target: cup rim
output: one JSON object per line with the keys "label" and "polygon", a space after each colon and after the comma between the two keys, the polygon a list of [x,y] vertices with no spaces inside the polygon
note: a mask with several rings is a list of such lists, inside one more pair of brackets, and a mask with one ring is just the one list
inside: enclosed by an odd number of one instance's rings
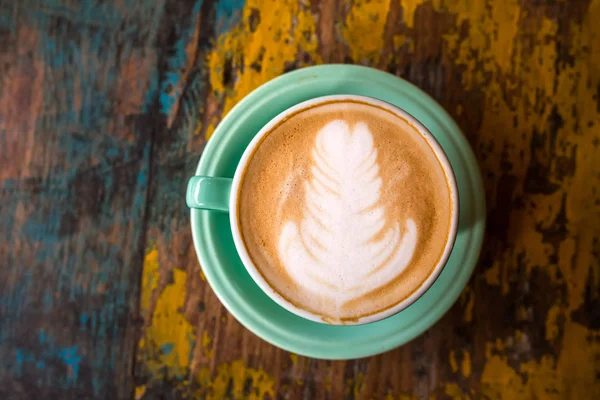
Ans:
{"label": "cup rim", "polygon": [[[285,309],[303,318],[320,323],[334,325],[361,325],[379,321],[394,315],[408,307],[416,301],[432,286],[443,270],[453,249],[458,229],[459,213],[459,193],[454,172],[445,152],[433,135],[426,127],[410,114],[397,106],[376,98],[360,95],[327,95],[313,98],[299,103],[283,111],[274,117],[265,125],[256,134],[245,149],[239,161],[234,174],[229,202],[229,220],[235,246],[245,268],[253,280],[272,300]],[[417,130],[427,142],[442,166],[450,191],[450,195],[452,206],[452,212],[448,237],[444,250],[433,270],[419,288],[398,303],[380,312],[361,317],[354,321],[345,321],[341,323],[331,323],[324,320],[321,315],[315,314],[296,306],[287,300],[272,287],[258,270],[251,258],[243,241],[238,222],[238,211],[239,189],[245,169],[252,156],[264,137],[284,118],[309,107],[314,107],[324,102],[351,100],[381,107],[395,114],[405,120]]]}

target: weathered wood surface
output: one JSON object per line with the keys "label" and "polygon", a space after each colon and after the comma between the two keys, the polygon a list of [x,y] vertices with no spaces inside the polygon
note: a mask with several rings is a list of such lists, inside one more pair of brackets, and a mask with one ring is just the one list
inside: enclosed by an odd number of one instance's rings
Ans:
{"label": "weathered wood surface", "polygon": [[[600,387],[600,1],[388,0],[183,1],[171,0],[0,1],[0,398],[164,398],[409,399],[413,398],[566,399],[599,398]],[[183,191],[208,138],[230,108],[256,86],[287,71],[307,65],[333,62],[355,63],[377,67],[408,79],[438,100],[462,127],[475,151],[485,179],[489,224],[483,254],[469,286],[449,313],[429,331],[406,346],[376,357],[344,362],[311,360],[274,348],[247,331],[226,312],[204,280],[193,249]]]}

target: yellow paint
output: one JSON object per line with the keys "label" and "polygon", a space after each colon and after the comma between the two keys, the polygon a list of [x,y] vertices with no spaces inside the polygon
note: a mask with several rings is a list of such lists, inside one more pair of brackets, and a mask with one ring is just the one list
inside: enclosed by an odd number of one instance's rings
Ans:
{"label": "yellow paint", "polygon": [[529,311],[524,306],[520,306],[517,308],[516,315],[516,319],[519,321],[527,321],[529,318]]}
{"label": "yellow paint", "polygon": [[[214,132],[216,128],[216,123],[213,121],[211,121],[208,126],[205,134],[207,139],[211,137]],[[203,280],[205,280],[205,278],[203,273],[201,270],[202,277],[203,275]]]}
{"label": "yellow paint", "polygon": [[400,1],[403,12],[403,21],[406,26],[410,28],[414,27],[414,15],[417,7],[423,3],[423,0],[402,0]]}
{"label": "yellow paint", "polygon": [[468,393],[463,392],[463,390],[457,384],[453,383],[447,383],[444,390],[445,394],[451,398],[453,400],[470,400],[471,398]]}
{"label": "yellow paint", "polygon": [[398,50],[407,42],[407,38],[406,36],[401,34],[398,34],[393,36],[393,40],[394,50]]}
{"label": "yellow paint", "polygon": [[[600,391],[600,383],[592,377],[597,365],[594,359],[599,353],[598,346],[588,341],[594,332],[570,320],[570,312],[581,306],[589,267],[593,264],[592,239],[599,231],[588,221],[600,219],[600,212],[589,178],[600,174],[600,165],[590,155],[600,119],[593,95],[600,78],[600,0],[592,0],[581,24],[572,23],[568,28],[571,42],[561,43],[561,48],[568,50],[574,60],[572,64],[556,64],[558,26],[556,22],[541,15],[525,26],[521,21],[528,16],[518,1],[478,1],[466,2],[451,0],[431,3],[435,10],[456,16],[456,27],[444,35],[446,48],[455,64],[463,68],[462,83],[465,89],[483,91],[485,102],[483,120],[477,141],[480,145],[494,144],[495,150],[481,160],[486,171],[501,171],[501,163],[509,163],[515,176],[525,176],[530,160],[529,145],[533,131],[548,132],[550,128],[549,117],[554,107],[565,122],[558,130],[556,151],[559,156],[569,156],[572,146],[578,146],[575,175],[557,184],[563,189],[554,194],[525,195],[525,203],[535,203],[537,209],[514,210],[510,217],[509,244],[512,248],[495,258],[492,265],[485,265],[484,281],[487,285],[501,287],[503,294],[510,296],[509,276],[520,261],[525,264],[525,273],[529,275],[534,268],[542,268],[554,282],[564,281],[567,285],[567,304],[556,303],[547,313],[545,338],[549,341],[561,340],[558,360],[549,354],[538,361],[521,364],[516,372],[507,362],[506,351],[501,338],[486,346],[487,359],[481,379],[483,394],[492,399],[537,398],[586,398],[591,393]],[[568,238],[560,244],[558,259],[559,275],[549,259],[552,249],[534,227],[552,222],[560,210],[563,194],[567,194],[566,203]],[[403,2],[405,24],[410,27],[418,2]],[[457,387],[445,386],[452,396],[463,397]],[[516,342],[528,340],[524,333],[516,331],[514,335]],[[516,317],[522,320],[529,318],[529,311],[523,308]],[[467,367],[464,356],[461,371],[468,376],[473,366]],[[551,180],[556,167],[555,160],[548,160]],[[524,196],[523,187],[517,187],[514,196]],[[496,199],[493,187],[489,199]],[[587,126],[593,120],[597,126]]]}
{"label": "yellow paint", "polygon": [[554,304],[548,312],[546,319],[546,325],[545,336],[547,341],[551,342],[556,339],[559,333],[558,320],[559,317],[562,313],[562,308],[558,304]]}
{"label": "yellow paint", "polygon": [[[194,397],[210,400],[220,400],[225,398],[251,400],[262,400],[267,396],[274,397],[274,379],[262,369],[247,368],[242,360],[238,360],[231,363],[223,363],[218,367],[216,375],[214,379],[210,379],[210,373],[208,369],[201,369],[197,377],[200,388],[194,393]],[[246,394],[244,390],[248,382],[250,382],[249,390]]]}
{"label": "yellow paint", "polygon": [[[173,283],[166,286],[158,298],[151,317],[149,326],[145,329],[138,345],[138,359],[152,376],[157,379],[185,376],[189,368],[191,351],[195,342],[195,336],[193,328],[181,311],[184,305],[187,274],[179,269],[173,269]],[[145,258],[152,261],[146,264],[152,265],[149,271],[158,266],[156,259],[158,255],[156,249],[152,249]]]}
{"label": "yellow paint", "polygon": [[211,346],[212,342],[212,340],[209,335],[205,330],[202,335],[201,343],[204,353],[208,358],[212,358],[213,354],[213,350]]}
{"label": "yellow paint", "polygon": [[[414,394],[400,393],[396,394],[388,393],[383,397],[383,400],[414,400],[417,398]],[[431,397],[429,398],[435,400],[435,397]],[[379,397],[373,397],[373,399],[377,399]]]}
{"label": "yellow paint", "polygon": [[521,377],[507,364],[506,360],[499,356],[495,355],[490,358],[486,363],[481,377],[482,393],[492,399],[513,399],[522,398],[523,394],[523,383]]}
{"label": "yellow paint", "polygon": [[457,372],[458,370],[458,365],[456,360],[455,351],[451,349],[449,357],[449,361],[451,368],[452,372]]}
{"label": "yellow paint", "polygon": [[[476,84],[482,84],[485,78],[479,71],[480,64],[485,72],[494,72],[499,69],[504,70],[508,69],[513,63],[515,37],[518,31],[518,22],[521,12],[518,0],[514,0],[490,2],[489,6],[483,1],[464,2],[460,0],[446,1],[441,8],[441,2],[433,3],[437,11],[445,10],[449,13],[456,15],[456,30],[446,33],[444,37],[449,48],[456,51],[458,56],[454,63],[467,67],[467,72],[463,76],[465,89],[469,90]],[[469,35],[458,45],[459,36],[458,32],[465,23],[469,28]]]}
{"label": "yellow paint", "polygon": [[472,370],[470,353],[467,351],[463,351],[463,357],[461,365],[461,370],[464,377],[468,378],[471,374],[471,368]]}
{"label": "yellow paint", "polygon": [[[600,82],[600,0],[592,0],[582,22],[560,27],[568,32],[559,49],[569,52],[573,62],[557,63],[558,23],[540,13],[535,19],[527,15],[529,9],[539,7],[518,1],[401,0],[404,33],[392,37],[394,49],[418,45],[413,38],[415,19],[420,7],[433,7],[434,11],[455,17],[455,25],[443,34],[443,62],[460,73],[464,91],[482,95],[482,124],[475,140],[477,147],[493,146],[493,151],[479,158],[484,170],[494,172],[494,176],[487,178],[488,199],[495,201],[497,177],[505,164],[510,165],[509,173],[519,177],[525,176],[532,156],[529,150],[533,132],[549,132],[553,108],[562,116],[563,126],[557,130],[557,158],[547,161],[548,148],[538,154],[548,165],[549,179],[562,188],[554,194],[529,194],[520,184],[514,189],[513,198],[524,198],[524,209],[514,209],[508,218],[509,232],[505,247],[489,265],[483,265],[483,279],[475,283],[500,288],[503,296],[511,296],[511,279],[519,262],[524,265],[525,280],[536,269],[548,275],[553,283],[567,285],[566,298],[557,300],[545,316],[545,338],[561,352],[521,364],[509,363],[512,340],[523,345],[528,339],[527,330],[486,342],[483,371],[471,362],[471,352],[455,350],[450,353],[450,369],[481,388],[481,393],[465,392],[455,383],[442,383],[440,388],[451,398],[478,398],[480,394],[492,399],[535,398],[585,398],[589,393],[600,392],[600,384],[595,377],[600,346],[589,339],[598,334],[571,320],[571,314],[583,304],[586,279],[595,260],[591,249],[599,228],[589,222],[600,220],[600,211],[589,178],[600,175],[600,164],[594,156],[594,141],[600,119],[593,90]],[[248,0],[238,25],[230,32],[220,36],[214,49],[208,56],[209,79],[214,96],[223,103],[223,116],[245,95],[264,82],[281,74],[288,63],[296,61],[299,52],[308,54],[310,59],[306,64],[318,63],[315,21],[308,3],[291,0],[272,2]],[[147,322],[138,353],[144,367],[158,380],[168,376],[185,376],[189,368],[193,330],[182,314],[185,296],[185,273],[175,269],[174,283],[157,292],[160,279],[157,250],[153,248],[146,255],[142,280],[141,308]],[[354,61],[372,65],[379,62],[390,0],[358,0],[353,2],[339,31]],[[274,397],[274,380],[264,371],[247,368],[241,360],[219,365],[214,369],[202,368],[194,375],[203,397],[221,399],[231,381],[237,399],[247,377],[252,377],[253,394],[267,393]],[[559,246],[558,265],[551,263],[552,246],[545,242],[535,226],[548,226],[557,216],[566,193],[567,237]],[[573,146],[577,146],[575,175],[561,180],[555,173],[559,156],[569,156]],[[468,287],[461,299],[465,321],[471,323],[476,302],[474,292]],[[347,382],[347,391],[359,396],[365,377],[360,374],[356,380]],[[229,83],[223,84],[224,66],[230,62],[233,72]],[[260,22],[253,31],[249,27],[250,15],[260,13]],[[468,115],[467,104],[456,104],[456,116]],[[530,319],[529,310],[520,307],[516,316],[520,320]],[[201,343],[205,351],[211,346],[210,337],[203,332]],[[206,137],[211,136],[216,122],[207,120]],[[332,389],[330,371],[324,380],[327,391]],[[592,279],[600,280],[600,272],[595,268]],[[173,347],[168,355],[160,349]],[[290,355],[293,365],[299,361]]]}
{"label": "yellow paint", "polygon": [[146,385],[141,385],[135,388],[134,398],[137,400],[143,399],[142,398],[146,391]]}
{"label": "yellow paint", "polygon": [[463,112],[463,108],[462,105],[458,104],[456,107],[456,115],[460,117],[461,116]]}
{"label": "yellow paint", "polygon": [[158,252],[154,244],[147,252],[144,259],[143,268],[142,281],[140,307],[143,317],[147,317],[146,313],[148,312],[150,306],[150,302],[152,294],[157,287],[160,276],[159,271],[158,256]]}
{"label": "yellow paint", "polygon": [[501,284],[500,276],[501,272],[501,267],[500,260],[496,260],[492,266],[485,271],[484,275],[486,283],[490,286],[500,286]]}
{"label": "yellow paint", "polygon": [[[504,343],[501,338],[497,338],[495,342],[495,349],[499,352],[504,352],[505,349],[504,344]],[[519,339],[521,338],[522,334],[521,332],[517,330],[515,333],[515,339],[516,337],[518,341],[520,341]]]}
{"label": "yellow paint", "polygon": [[[563,343],[564,347],[557,361],[553,355],[545,355],[539,362],[531,361],[521,364],[517,370],[513,369],[508,363],[507,357],[502,355],[489,355],[481,377],[482,389],[482,395],[487,398],[494,399],[534,398],[553,399],[574,398],[578,399],[589,398],[589,394],[598,392],[598,383],[596,377],[596,358],[600,351],[600,342],[589,342],[589,330],[577,324],[571,323],[566,326]],[[516,342],[523,340],[523,333],[518,331],[514,333]]]}
{"label": "yellow paint", "polygon": [[352,59],[356,62],[367,62],[371,64],[376,64],[379,60],[384,44],[384,33],[390,0],[355,0],[346,19],[342,32],[342,36],[349,48]]}
{"label": "yellow paint", "polygon": [[327,373],[324,381],[324,385],[327,392],[331,392],[332,386],[332,368],[333,367],[329,366],[327,368]]}
{"label": "yellow paint", "polygon": [[475,294],[473,290],[469,284],[463,291],[461,295],[461,302],[464,306],[464,318],[465,322],[471,322],[473,318],[473,311],[475,299]]}
{"label": "yellow paint", "polygon": [[347,381],[346,388],[346,392],[349,394],[353,394],[355,398],[359,396],[362,389],[365,378],[364,374],[360,372],[357,375],[356,379],[348,379]]}
{"label": "yellow paint", "polygon": [[566,390],[565,381],[560,379],[555,368],[555,362],[553,356],[544,356],[540,362],[532,361],[522,364],[519,369],[519,373],[509,366],[505,357],[493,356],[486,364],[481,378],[483,395],[491,399],[539,398],[548,399],[579,398],[587,398],[584,391],[579,392],[584,396],[573,396]]}
{"label": "yellow paint", "polygon": [[[222,117],[240,100],[251,91],[263,83],[282,74],[288,62],[294,62],[299,50],[310,54],[314,63],[321,61],[316,53],[317,47],[315,21],[308,5],[301,5],[295,0],[264,1],[258,0],[248,0],[245,5],[240,22],[233,30],[220,36],[214,50],[208,55],[209,79],[213,91],[219,96],[225,96]],[[223,71],[228,61],[236,72],[230,88],[223,85]],[[250,26],[251,14],[259,12],[260,22],[253,32]],[[211,133],[210,128],[207,132],[207,139]],[[299,62],[297,66],[302,66],[305,62]]]}
{"label": "yellow paint", "polygon": [[205,389],[205,390],[210,386],[212,381],[211,379],[212,375],[210,369],[211,368],[204,367],[199,369],[196,375],[196,381],[200,387]]}
{"label": "yellow paint", "polygon": [[298,361],[298,355],[293,353],[291,353],[289,354],[293,365],[297,365]]}
{"label": "yellow paint", "polygon": [[[471,374],[471,368],[472,370],[470,353],[467,351],[462,351],[462,358],[460,366],[462,373],[464,377],[469,377]],[[459,369],[459,367],[456,356],[455,350],[450,350],[449,361],[452,372],[456,373]]]}
{"label": "yellow paint", "polygon": [[409,28],[414,28],[414,19],[417,8],[425,3],[430,3],[435,9],[439,9],[441,4],[442,0],[400,0],[401,7],[403,12],[402,17],[404,25]]}
{"label": "yellow paint", "polygon": [[[406,46],[408,50],[408,53],[414,53],[415,47],[415,43],[413,39],[402,34],[398,34],[393,36],[392,41],[393,39],[393,46],[395,51],[399,51],[402,48]],[[390,60],[394,58],[393,53],[388,56]]]}
{"label": "yellow paint", "polygon": [[194,133],[195,135],[199,135],[202,131],[203,126],[202,121],[198,120],[196,123],[196,128],[195,126]]}

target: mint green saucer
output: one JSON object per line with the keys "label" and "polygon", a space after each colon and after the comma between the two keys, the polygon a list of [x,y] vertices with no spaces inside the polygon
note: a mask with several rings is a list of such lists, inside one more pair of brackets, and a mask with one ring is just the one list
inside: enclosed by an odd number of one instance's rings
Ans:
{"label": "mint green saucer", "polygon": [[354,326],[330,326],[306,320],[283,309],[262,292],[248,274],[235,250],[227,213],[191,209],[191,224],[195,247],[206,278],[221,301],[237,320],[254,333],[270,343],[292,352],[311,357],[330,359],[346,359],[364,357],[387,351],[408,342],[432,326],[455,302],[470,277],[480,252],[485,224],[485,208],[481,177],[473,153],[460,130],[450,117],[433,99],[411,84],[395,76],[366,67],[343,65],[327,65],[302,69],[283,75],[261,86],[239,102],[221,122],[205,149],[195,174],[232,178],[242,153],[255,134],[271,119],[284,110],[298,103],[315,97],[334,94],[354,94],[374,97],[391,103],[407,111],[427,127],[445,151],[452,165],[458,185],[460,201],[459,228],[453,251],[446,266],[432,287],[415,303],[392,317],[370,324]]}

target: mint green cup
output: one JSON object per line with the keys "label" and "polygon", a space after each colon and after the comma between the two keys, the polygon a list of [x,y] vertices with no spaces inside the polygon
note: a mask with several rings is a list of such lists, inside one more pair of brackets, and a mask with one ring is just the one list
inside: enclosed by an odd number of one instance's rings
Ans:
{"label": "mint green cup", "polygon": [[[472,151],[457,126],[439,105],[420,90],[395,76],[365,67],[338,65],[329,65],[303,69],[279,77],[258,88],[244,99],[223,119],[205,149],[194,177],[190,181],[186,198],[191,209],[191,223],[194,242],[201,265],[209,283],[226,308],[245,326],[259,336],[275,345],[296,353],[318,358],[341,359],[362,357],[382,352],[403,344],[433,325],[454,302],[464,287],[474,267],[480,251],[485,221],[485,208],[480,175]],[[236,196],[230,195],[235,171],[238,166],[243,170],[245,151],[251,152],[251,141],[278,114],[305,101],[329,95],[359,95],[381,100],[403,110],[421,124],[441,148],[455,183],[457,206],[453,246],[449,246],[443,261],[432,279],[417,296],[391,312],[365,321],[366,325],[338,326],[319,323],[317,319],[291,308],[275,296],[266,283],[257,278],[255,267],[250,265],[235,228],[235,219],[224,212],[235,206]]]}
{"label": "mint green cup", "polygon": [[[411,116],[402,110],[388,103],[364,96],[350,95],[329,95],[308,100],[287,109],[269,121],[254,137],[244,151],[236,169],[233,179],[221,177],[195,176],[190,179],[186,196],[187,205],[191,208],[224,212],[229,212],[229,221],[236,250],[248,273],[260,288],[275,302],[292,313],[315,322],[339,325],[355,325],[375,322],[395,314],[410,305],[426,292],[440,274],[451,252],[457,231],[459,198],[453,171],[444,151],[427,129]],[[443,169],[448,186],[451,203],[449,231],[443,253],[425,281],[408,296],[385,310],[350,320],[324,320],[322,316],[301,308],[293,304],[272,287],[268,283],[260,272],[260,267],[254,264],[243,240],[237,212],[240,206],[240,190],[245,170],[253,155],[264,139],[282,121],[304,110],[323,104],[348,101],[367,104],[394,114],[401,120],[407,121],[414,130],[414,134],[423,138]]]}

